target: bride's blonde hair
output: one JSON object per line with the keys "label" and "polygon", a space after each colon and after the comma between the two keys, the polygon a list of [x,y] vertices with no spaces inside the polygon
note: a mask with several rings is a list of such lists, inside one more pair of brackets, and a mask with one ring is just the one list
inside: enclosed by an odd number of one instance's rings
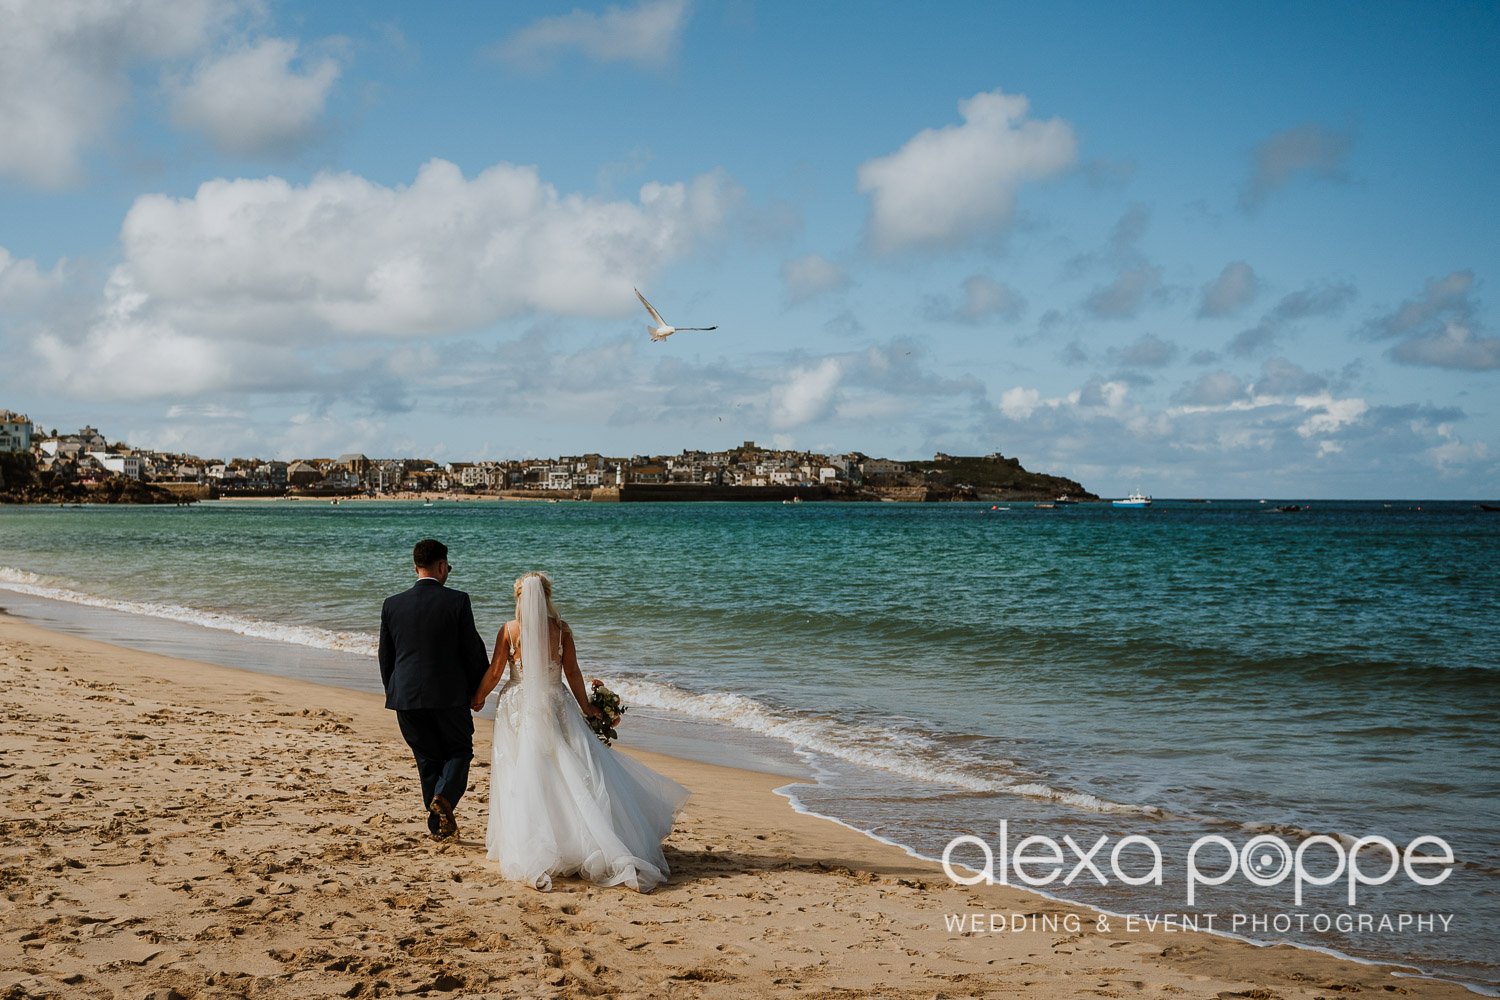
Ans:
{"label": "bride's blonde hair", "polygon": [[520,606],[520,601],[523,585],[526,579],[534,577],[540,580],[542,587],[549,619],[558,623],[560,627],[566,629],[567,625],[561,618],[553,603],[552,596],[552,582],[546,574],[538,571],[534,571],[522,575],[516,579],[513,588],[516,601],[516,620],[519,624],[521,619]]}

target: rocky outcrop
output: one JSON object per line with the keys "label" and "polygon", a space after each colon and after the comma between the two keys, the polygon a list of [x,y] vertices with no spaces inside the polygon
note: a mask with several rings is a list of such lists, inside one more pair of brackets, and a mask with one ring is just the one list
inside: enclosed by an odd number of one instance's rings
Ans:
{"label": "rocky outcrop", "polygon": [[953,456],[940,454],[930,461],[907,463],[911,472],[924,477],[930,485],[954,491],[957,499],[998,499],[1043,500],[1064,496],[1081,500],[1098,500],[1097,495],[1087,490],[1077,481],[1058,476],[1027,471],[1016,458],[994,453],[987,456]]}
{"label": "rocky outcrop", "polygon": [[81,483],[64,480],[50,472],[40,470],[31,455],[0,454],[0,503],[33,503],[176,504],[185,501],[164,488],[120,477],[113,477],[98,483]]}
{"label": "rocky outcrop", "polygon": [[169,492],[178,500],[186,502],[215,499],[219,498],[218,490],[213,486],[195,483],[157,483],[151,485]]}

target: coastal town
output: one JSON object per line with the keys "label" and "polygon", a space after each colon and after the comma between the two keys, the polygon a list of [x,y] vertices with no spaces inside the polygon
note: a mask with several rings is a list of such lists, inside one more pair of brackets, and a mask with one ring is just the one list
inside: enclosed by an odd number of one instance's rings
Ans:
{"label": "coastal town", "polygon": [[907,501],[1070,498],[1097,499],[1075,481],[1025,470],[1018,461],[995,452],[978,458],[936,454],[928,461],[899,461],[852,452],[832,455],[759,446],[752,441],[718,451],[686,450],[674,455],[609,456],[597,453],[526,459],[440,462],[418,457],[373,458],[360,454],[289,459],[209,458],[154,450],[112,440],[92,425],[70,432],[44,428],[22,414],[0,409],[0,499],[35,502],[180,502],[241,497],[430,499],[474,497],[616,501],[645,500],[894,500]]}

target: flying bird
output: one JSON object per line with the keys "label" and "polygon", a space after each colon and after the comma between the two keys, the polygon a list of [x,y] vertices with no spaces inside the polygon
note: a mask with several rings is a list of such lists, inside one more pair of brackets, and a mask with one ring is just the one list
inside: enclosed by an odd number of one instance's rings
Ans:
{"label": "flying bird", "polygon": [[660,314],[645,298],[638,289],[633,289],[638,298],[653,319],[655,325],[648,325],[647,330],[653,342],[659,342],[666,339],[676,332],[683,331],[708,331],[717,330],[717,325],[704,328],[674,327],[667,324]]}

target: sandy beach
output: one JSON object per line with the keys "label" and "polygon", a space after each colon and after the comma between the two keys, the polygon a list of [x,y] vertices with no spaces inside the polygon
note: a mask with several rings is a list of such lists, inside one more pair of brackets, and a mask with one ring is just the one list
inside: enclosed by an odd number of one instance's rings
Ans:
{"label": "sandy beach", "polygon": [[[1287,946],[1259,947],[1203,933],[1100,931],[1093,912],[1004,887],[954,887],[938,867],[831,822],[798,814],[772,792],[785,778],[646,754],[638,756],[689,787],[694,795],[667,847],[672,880],[649,897],[565,880],[549,895],[503,881],[485,858],[483,830],[489,780],[489,726],[478,725],[471,791],[459,807],[460,841],[427,840],[411,761],[391,715],[373,695],[143,653],[46,631],[0,614],[0,886],[0,997],[365,997],[402,995],[680,997],[1234,996],[1266,1000],[1391,993],[1416,997],[1471,997],[1463,988]],[[1059,920],[1059,928],[995,934],[950,933],[945,914],[1037,914]]]}

